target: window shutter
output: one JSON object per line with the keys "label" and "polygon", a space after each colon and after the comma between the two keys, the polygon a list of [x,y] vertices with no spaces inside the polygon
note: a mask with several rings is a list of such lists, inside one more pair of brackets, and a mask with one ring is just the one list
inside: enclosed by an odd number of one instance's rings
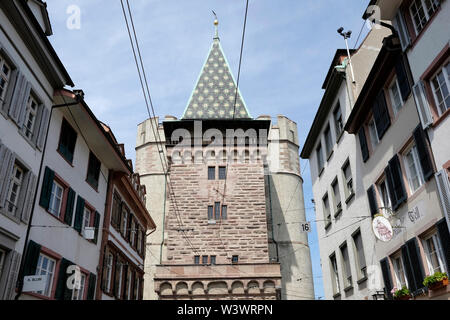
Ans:
{"label": "window shutter", "polygon": [[95,231],[94,240],[95,244],[97,244],[99,231],[100,221],[100,215],[96,210],[94,218],[94,225]]}
{"label": "window shutter", "polygon": [[433,118],[431,113],[429,104],[426,96],[425,89],[423,81],[420,81],[414,85],[413,88],[414,97],[417,109],[423,129],[425,129],[433,123]]}
{"label": "window shutter", "polygon": [[408,279],[409,288],[413,294],[417,294],[417,291],[424,287],[423,283],[424,277],[423,267],[420,256],[416,238],[411,238],[402,248],[402,256],[405,266],[407,279]]}
{"label": "window shutter", "polygon": [[40,203],[39,201],[40,206],[41,206],[47,210],[49,208],[52,189],[55,174],[53,170],[52,170],[48,167],[45,168],[45,169],[42,187],[41,190]]}
{"label": "window shutter", "polygon": [[83,217],[84,213],[85,201],[82,197],[78,196],[77,201],[76,209],[75,214],[74,229],[77,230],[81,235]]}
{"label": "window shutter", "polygon": [[89,277],[89,281],[87,295],[87,300],[94,300],[95,298],[96,280],[96,275],[92,273],[90,273]]}
{"label": "window shutter", "polygon": [[11,182],[11,177],[15,160],[15,154],[3,145],[3,153],[0,158],[4,158],[0,164],[0,208],[5,206],[6,199],[8,192],[9,186]]}
{"label": "window shutter", "polygon": [[43,151],[45,140],[46,134],[48,129],[48,125],[50,113],[48,109],[44,105],[40,105],[41,115],[39,128],[38,132],[36,129],[35,138],[33,141],[36,145],[39,150]]}
{"label": "window shutter", "polygon": [[372,107],[375,123],[376,128],[378,135],[380,141],[389,127],[391,123],[390,121],[390,117],[385,98],[384,92],[382,89],[377,96],[374,103]]}
{"label": "window shutter", "polygon": [[6,114],[9,114],[9,112],[13,96],[15,92],[15,89],[18,78],[19,72],[20,71],[16,68],[11,72],[11,76],[9,81],[9,85],[3,102],[3,106],[1,106],[1,107]]}
{"label": "window shutter", "polygon": [[385,287],[385,292],[390,300],[392,297],[391,291],[393,287],[392,282],[391,274],[390,272],[390,268],[388,260],[388,258],[386,257],[380,261],[380,264],[383,278]]}
{"label": "window shutter", "polygon": [[66,259],[64,257],[60,262],[58,277],[55,293],[55,299],[58,300],[64,300],[66,295],[65,292],[70,290],[67,287],[67,269],[72,263]]}
{"label": "window shutter", "polygon": [[22,209],[21,215],[21,219],[24,223],[28,223],[33,208],[33,204],[36,186],[37,179],[35,175],[30,171],[29,170],[28,177],[28,183]]}
{"label": "window shutter", "polygon": [[103,259],[101,279],[101,290],[105,292],[106,292],[107,284],[107,268],[106,270],[107,262],[107,258],[106,247],[104,247],[103,255]]}
{"label": "window shutter", "polygon": [[392,189],[391,195],[394,194],[392,203],[393,209],[395,212],[405,200],[406,200],[407,196],[404,185],[402,172],[401,169],[399,159],[396,154],[389,162],[390,178],[390,182],[389,187],[391,192]]}
{"label": "window shutter", "polygon": [[18,124],[21,110],[20,109],[20,105],[23,98],[26,82],[25,76],[21,73],[19,72],[17,76],[16,83],[15,83],[13,96],[11,98],[11,103],[8,111],[8,115],[10,116],[12,120]]}
{"label": "window shutter", "polygon": [[420,125],[414,130],[413,136],[416,144],[421,166],[423,173],[425,181],[427,181],[434,175],[434,170],[430,155],[428,146],[426,140],[425,133]]}
{"label": "window shutter", "polygon": [[447,267],[447,271],[449,271],[450,269],[450,240],[449,227],[447,223],[445,218],[439,221],[436,225],[440,239],[441,244],[444,255],[445,260]]}
{"label": "window shutter", "polygon": [[365,134],[364,127],[361,127],[358,134],[359,136],[360,145],[362,154],[363,161],[366,162],[369,157],[369,153],[366,136]]}
{"label": "window shutter", "polygon": [[397,78],[399,85],[403,101],[406,101],[408,97],[411,92],[411,88],[408,77],[404,59],[402,54],[400,55],[397,60],[395,67]]}
{"label": "window shutter", "polygon": [[72,226],[73,211],[74,209],[76,192],[71,188],[69,188],[67,196],[66,205],[64,216],[64,221],[67,225]]}
{"label": "window shutter", "polygon": [[113,262],[114,268],[114,270],[112,278],[113,284],[113,293],[114,297],[118,298],[119,280],[119,273],[118,271],[120,262],[118,258],[120,257],[117,254],[114,258],[114,264]]}
{"label": "window shutter", "polygon": [[[448,176],[446,170],[441,170],[435,174],[436,181],[438,186],[438,190],[442,207],[445,214],[447,221],[449,230],[450,232],[450,184]],[[449,270],[450,272],[450,267]]]}
{"label": "window shutter", "polygon": [[375,189],[373,185],[367,190],[367,192],[369,203],[370,211],[372,216],[374,216],[378,211],[378,206],[375,191]]}
{"label": "window shutter", "polygon": [[393,22],[393,24],[397,31],[398,32],[403,52],[404,52],[411,42],[411,39],[405,22],[404,17],[401,11],[402,10],[399,10]]}
{"label": "window shutter", "polygon": [[128,217],[127,226],[127,235],[126,239],[129,243],[131,240],[131,228],[132,214],[130,213]]}
{"label": "window shutter", "polygon": [[17,252],[15,251],[11,251],[10,255],[11,255],[10,265],[7,278],[7,281],[5,285],[5,289],[4,294],[2,300],[12,300],[14,299],[15,291],[16,286],[19,272],[21,255]]}
{"label": "window shutter", "polygon": [[27,247],[24,265],[24,276],[36,275],[36,270],[39,257],[41,248],[41,246],[35,242],[31,240],[30,240]]}

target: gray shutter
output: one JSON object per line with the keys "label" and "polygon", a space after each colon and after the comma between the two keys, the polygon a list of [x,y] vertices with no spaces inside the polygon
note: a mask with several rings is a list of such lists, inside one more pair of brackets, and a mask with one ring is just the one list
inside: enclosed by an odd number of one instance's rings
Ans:
{"label": "gray shutter", "polygon": [[8,114],[15,89],[18,78],[19,71],[16,67],[11,73],[11,75],[9,81],[9,85],[8,85],[6,94],[4,99],[2,108],[5,113]]}
{"label": "gray shutter", "polygon": [[393,24],[397,31],[398,32],[403,52],[410,45],[411,41],[411,39],[405,22],[403,14],[402,14],[401,10],[399,10],[393,22]]}
{"label": "gray shutter", "polygon": [[435,176],[438,188],[439,196],[443,210],[444,211],[447,222],[448,227],[450,233],[450,183],[445,169],[436,173]]}
{"label": "gray shutter", "polygon": [[23,206],[21,214],[21,219],[24,223],[28,223],[31,213],[33,206],[33,202],[36,189],[36,183],[37,179],[35,175],[30,171],[28,175],[28,183],[25,196],[24,199]]}
{"label": "gray shutter", "polygon": [[413,88],[414,97],[417,109],[423,129],[425,129],[433,123],[433,118],[430,109],[428,101],[425,94],[424,82],[420,81],[414,85]]}
{"label": "gray shutter", "polygon": [[0,171],[0,208],[5,206],[5,203],[10,183],[11,183],[11,176],[15,160],[15,154],[5,147],[4,148],[2,165]]}
{"label": "gray shutter", "polygon": [[13,251],[9,254],[11,254],[11,261],[6,283],[5,288],[4,297],[3,295],[3,300],[12,300],[14,299],[15,289],[19,271],[21,256],[18,252],[14,251]]}
{"label": "gray shutter", "polygon": [[26,80],[25,79],[24,88],[22,94],[21,100],[19,100],[19,107],[18,105],[19,111],[19,117],[17,123],[17,124],[21,129],[23,127],[25,120],[26,113],[27,109],[27,104],[31,91],[31,83]]}
{"label": "gray shutter", "polygon": [[48,124],[50,112],[49,111],[45,106],[46,105],[41,105],[40,108],[41,112],[41,116],[40,121],[39,130],[36,130],[34,142],[39,150],[43,151],[44,144],[46,135],[48,128]]}
{"label": "gray shutter", "polygon": [[25,89],[26,81],[25,77],[23,74],[19,72],[14,89],[14,92],[12,98],[10,107],[8,113],[11,118],[12,119],[17,123],[18,123],[20,115],[20,104],[23,99],[23,93]]}

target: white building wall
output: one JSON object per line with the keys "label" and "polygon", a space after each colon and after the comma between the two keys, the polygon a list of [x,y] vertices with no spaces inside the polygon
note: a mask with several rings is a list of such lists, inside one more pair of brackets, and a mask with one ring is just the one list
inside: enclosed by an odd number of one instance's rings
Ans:
{"label": "white building wall", "polygon": [[[63,115],[60,109],[54,109],[50,124],[45,157],[44,158],[42,172],[47,166],[51,169],[63,179],[70,184],[70,186],[76,193],[76,197],[80,196],[93,206],[100,215],[100,231],[103,226],[105,204],[107,188],[108,170],[102,163],[99,181],[98,191],[96,191],[86,182],[89,154],[89,148],[75,125],[70,117],[65,117],[78,133],[74,154],[73,164],[71,165],[56,151],[58,146]],[[43,172],[38,183],[38,194],[35,205],[35,210],[33,218],[33,225],[56,226],[56,228],[49,229],[36,227],[32,227],[30,233],[30,239],[45,247],[49,248],[63,257],[97,275],[97,268],[99,261],[99,257],[101,242],[101,232],[99,232],[97,245],[83,238],[76,230],[61,222],[39,205],[39,201],[43,182]]]}
{"label": "white building wall", "polygon": [[[441,1],[441,8],[427,28],[420,36],[416,43],[407,51],[407,54],[410,65],[414,83],[417,83],[425,72],[430,66],[434,60],[445,47],[449,45],[450,37],[450,5],[449,1]],[[450,137],[450,127],[447,119],[428,130],[430,140],[436,166],[440,171],[444,164],[450,160],[450,148],[448,148],[448,137]]]}

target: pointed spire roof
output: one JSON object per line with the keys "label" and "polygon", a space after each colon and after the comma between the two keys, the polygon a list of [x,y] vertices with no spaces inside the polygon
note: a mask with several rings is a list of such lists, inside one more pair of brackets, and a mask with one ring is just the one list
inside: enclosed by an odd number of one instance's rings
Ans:
{"label": "pointed spire roof", "polygon": [[232,74],[227,60],[221,46],[217,31],[218,20],[215,21],[216,30],[214,39],[208,55],[183,115],[181,119],[197,119],[201,120],[210,119],[223,119],[227,120],[236,119],[251,119],[251,116],[247,109],[239,90],[236,98],[236,82]]}

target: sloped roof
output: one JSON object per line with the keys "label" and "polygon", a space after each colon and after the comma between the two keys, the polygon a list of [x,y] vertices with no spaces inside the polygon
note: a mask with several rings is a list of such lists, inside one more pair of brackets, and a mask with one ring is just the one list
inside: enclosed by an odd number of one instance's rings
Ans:
{"label": "sloped roof", "polygon": [[227,60],[224,54],[218,37],[215,37],[208,55],[184,113],[181,119],[251,119],[251,116],[246,107],[243,99],[238,89],[236,99],[236,82],[232,74]]}

